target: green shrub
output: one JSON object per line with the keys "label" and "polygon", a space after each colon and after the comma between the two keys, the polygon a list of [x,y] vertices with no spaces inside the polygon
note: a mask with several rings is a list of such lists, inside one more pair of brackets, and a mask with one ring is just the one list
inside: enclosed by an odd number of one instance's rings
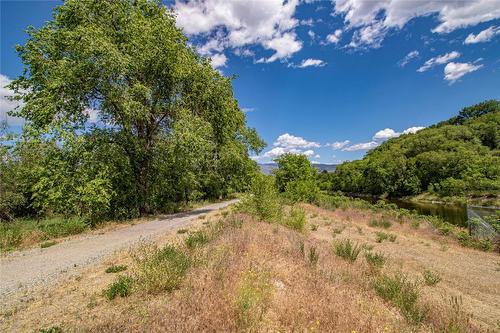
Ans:
{"label": "green shrub", "polygon": [[377,294],[397,307],[408,321],[414,324],[419,324],[424,318],[425,313],[418,304],[419,292],[418,284],[409,280],[404,274],[399,272],[391,276],[383,275],[374,280],[373,286]]}
{"label": "green shrub", "polygon": [[392,225],[393,224],[389,221],[385,219],[381,220],[372,219],[369,224],[372,227],[379,227],[387,229],[391,227]]}
{"label": "green shrub", "polygon": [[386,261],[386,260],[385,256],[381,253],[378,253],[366,252],[365,255],[366,260],[371,267],[378,268],[382,268]]}
{"label": "green shrub", "polygon": [[17,220],[13,222],[0,222],[0,249],[5,250],[11,249],[17,247],[22,243],[25,232],[22,226]]}
{"label": "green shrub", "polygon": [[119,272],[124,271],[127,269],[127,266],[123,265],[112,265],[108,267],[107,267],[105,271],[107,273],[115,273]]}
{"label": "green shrub", "polygon": [[170,292],[178,288],[186,274],[190,264],[190,259],[183,251],[171,245],[166,245],[165,247],[159,248],[152,246],[142,246],[133,256],[136,269],[136,275],[137,285],[144,289],[147,293],[157,293],[165,291]]}
{"label": "green shrub", "polygon": [[388,240],[392,242],[394,242],[396,239],[396,235],[388,233],[382,232],[376,232],[376,242],[380,243],[384,241],[384,240]]}
{"label": "green shrub", "polygon": [[58,243],[55,241],[47,241],[40,244],[41,249],[42,248],[47,248],[52,246]]}
{"label": "green shrub", "polygon": [[292,229],[299,231],[303,231],[306,223],[306,217],[305,212],[302,208],[297,206],[293,206],[290,210],[289,215],[284,219],[282,223],[286,226]]}
{"label": "green shrub", "polygon": [[354,262],[357,258],[363,247],[356,243],[353,243],[350,239],[346,239],[335,243],[335,251],[336,255],[342,257],[342,258],[351,262]]}
{"label": "green shrub", "polygon": [[270,176],[266,176],[262,174],[258,174],[253,177],[251,187],[248,195],[243,198],[240,205],[240,209],[256,217],[260,220],[271,222],[277,222],[281,220],[282,216],[282,205],[280,201],[278,193],[275,186],[274,179]]}
{"label": "green shrub", "polygon": [[293,202],[303,202],[314,203],[318,201],[319,188],[315,180],[313,179],[311,180],[299,180],[291,181],[286,185],[285,196]]}
{"label": "green shrub", "polygon": [[433,286],[440,282],[441,281],[441,277],[436,273],[429,270],[425,270],[423,274],[424,281],[427,286]]}
{"label": "green shrub", "polygon": [[125,297],[129,296],[131,294],[133,282],[131,278],[126,276],[119,276],[117,280],[106,288],[104,291],[104,295],[108,300],[112,300],[117,297],[115,296]]}
{"label": "green shrub", "polygon": [[197,231],[190,234],[189,235],[185,240],[186,245],[189,249],[193,249],[197,247],[205,244],[208,243],[209,239],[206,233],[202,231]]}

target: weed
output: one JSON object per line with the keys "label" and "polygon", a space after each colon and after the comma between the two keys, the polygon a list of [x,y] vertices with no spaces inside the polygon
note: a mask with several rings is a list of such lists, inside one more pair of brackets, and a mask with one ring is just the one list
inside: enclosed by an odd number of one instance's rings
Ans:
{"label": "weed", "polygon": [[421,222],[418,220],[412,220],[411,225],[412,228],[417,229],[419,228]]}
{"label": "weed", "polygon": [[268,307],[272,296],[272,287],[269,274],[265,272],[254,270],[246,271],[241,278],[240,283],[236,291],[235,304],[237,316],[237,323],[241,330],[249,332],[258,331],[257,327]]}
{"label": "weed", "polygon": [[343,240],[335,243],[335,251],[336,255],[342,257],[342,258],[351,262],[354,262],[357,258],[363,247],[356,243],[354,243],[349,239],[346,240]]}
{"label": "weed", "polygon": [[317,231],[318,229],[318,225],[314,224],[313,224],[309,227],[311,227],[311,231]]}
{"label": "weed", "polygon": [[376,242],[381,243],[385,240],[390,240],[388,241],[394,242],[396,239],[396,235],[383,232],[376,232]]}
{"label": "weed", "polygon": [[369,265],[374,268],[382,268],[386,261],[386,260],[385,256],[381,253],[377,253],[367,252],[365,254],[365,258]]}
{"label": "weed", "polygon": [[127,269],[127,266],[123,265],[114,265],[114,264],[106,268],[105,272],[108,273],[116,273],[124,271]]}
{"label": "weed", "polygon": [[472,317],[464,311],[462,306],[463,302],[461,297],[452,296],[449,301],[449,308],[447,322],[441,331],[452,333],[469,332],[471,327],[470,322]]}
{"label": "weed", "polygon": [[309,249],[309,263],[314,266],[316,265],[319,259],[319,253],[317,252],[316,247],[312,246]]}
{"label": "weed", "polygon": [[206,218],[206,215],[201,215],[197,218],[201,220],[202,220]]}
{"label": "weed", "polygon": [[119,276],[117,280],[108,286],[103,292],[105,297],[109,300],[113,300],[116,296],[125,297],[129,296],[131,293],[133,282],[131,278],[127,276]]}
{"label": "weed", "polygon": [[337,227],[332,229],[333,234],[336,235],[341,234],[345,228],[345,226],[341,226],[343,227]]}
{"label": "weed", "polygon": [[427,286],[433,286],[440,282],[441,281],[441,277],[436,273],[429,270],[425,270],[423,274],[424,281]]}
{"label": "weed", "polygon": [[206,244],[209,240],[207,235],[202,231],[197,231],[192,233],[186,238],[185,242],[186,246],[190,249],[193,249],[199,246]]}
{"label": "weed", "polygon": [[165,247],[159,248],[152,246],[143,246],[133,257],[137,268],[136,273],[137,285],[144,289],[147,293],[158,293],[164,291],[171,292],[179,287],[190,265],[190,259],[184,252],[171,245],[166,245]]}
{"label": "weed", "polygon": [[40,244],[41,249],[42,248],[47,248],[52,246],[58,243],[55,241],[47,241]]}
{"label": "weed", "polygon": [[373,250],[374,246],[370,244],[363,244],[362,247],[362,249],[366,251],[370,251]]}
{"label": "weed", "polygon": [[386,229],[390,228],[392,225],[393,224],[389,221],[385,219],[381,220],[372,219],[369,223],[369,226],[374,227],[380,227]]}
{"label": "weed", "polygon": [[356,226],[356,227],[358,234],[362,235],[363,234],[363,230],[361,226]]}
{"label": "weed", "polygon": [[383,275],[374,280],[373,286],[377,294],[397,307],[408,321],[413,324],[420,324],[424,318],[425,312],[418,304],[419,292],[418,284],[409,280],[404,274],[399,272],[391,276]]}
{"label": "weed", "polygon": [[188,229],[178,229],[177,232],[179,234],[183,234],[188,232]]}
{"label": "weed", "polygon": [[303,258],[305,255],[305,249],[304,242],[301,241],[299,245],[299,251]]}

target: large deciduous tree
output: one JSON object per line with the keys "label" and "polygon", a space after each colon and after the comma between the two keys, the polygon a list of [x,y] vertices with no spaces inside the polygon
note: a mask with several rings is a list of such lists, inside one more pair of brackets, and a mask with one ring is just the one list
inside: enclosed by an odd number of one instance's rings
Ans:
{"label": "large deciduous tree", "polygon": [[[193,191],[192,183],[202,183],[206,190],[221,193],[228,192],[199,179],[193,182],[192,178],[211,171],[207,178],[229,180],[232,174],[224,174],[228,168],[234,168],[223,156],[231,154],[242,159],[241,168],[249,164],[248,150],[261,151],[263,143],[254,130],[246,127],[245,118],[233,96],[231,80],[212,69],[209,60],[200,57],[188,46],[186,37],[175,25],[175,18],[172,12],[158,1],[142,0],[69,0],[55,10],[53,19],[40,29],[28,28],[29,37],[25,45],[17,47],[26,72],[11,84],[24,106],[16,113],[26,119],[30,132],[55,138],[58,145],[65,145],[64,136],[58,137],[58,132],[69,131],[81,136],[85,132],[95,144],[105,144],[114,154],[118,152],[124,155],[133,181],[129,183],[134,189],[137,208],[142,214],[151,212],[154,198],[180,196],[186,200]],[[163,168],[171,163],[182,165],[182,169],[168,173],[179,185],[184,184],[182,192],[172,196],[159,194],[155,187]],[[89,120],[97,113],[98,123],[90,127]],[[176,138],[181,140],[167,149],[164,145]],[[177,120],[189,127],[174,126]],[[190,145],[200,145],[190,150]],[[198,133],[186,133],[190,130]]]}

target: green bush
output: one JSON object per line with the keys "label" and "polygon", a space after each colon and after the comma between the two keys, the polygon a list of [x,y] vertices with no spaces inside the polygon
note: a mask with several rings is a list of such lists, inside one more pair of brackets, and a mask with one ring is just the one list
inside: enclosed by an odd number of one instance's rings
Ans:
{"label": "green bush", "polygon": [[58,243],[55,241],[47,241],[40,244],[41,249],[42,248],[47,248],[52,246]]}
{"label": "green bush", "polygon": [[282,216],[282,205],[275,187],[274,180],[271,176],[266,176],[262,174],[256,174],[253,178],[249,195],[243,198],[240,207],[242,210],[247,212],[261,220],[269,222],[277,222],[281,220]]}
{"label": "green bush", "polygon": [[381,243],[385,240],[390,240],[388,241],[394,242],[395,241],[397,236],[393,234],[382,232],[376,232],[376,242]]}
{"label": "green bush", "polygon": [[386,261],[386,260],[385,256],[381,253],[366,252],[365,254],[365,258],[367,262],[371,267],[378,268],[382,268]]}
{"label": "green bush", "polygon": [[356,243],[353,243],[350,239],[346,239],[335,243],[334,246],[336,255],[342,257],[342,258],[351,262],[354,262],[357,258],[363,247]]}
{"label": "green bush", "polygon": [[104,295],[108,300],[112,300],[118,296],[122,297],[126,297],[130,295],[132,290],[133,281],[130,277],[124,276],[119,276],[117,280],[106,288],[104,291]]}
{"label": "green bush", "polygon": [[302,208],[297,206],[293,206],[290,210],[289,215],[285,218],[283,219],[282,224],[292,229],[299,231],[303,231],[306,223],[306,217],[305,212]]}
{"label": "green bush", "polygon": [[316,203],[318,199],[319,192],[319,188],[315,180],[295,180],[287,183],[285,190],[285,196],[293,202],[301,202]]}
{"label": "green bush", "polygon": [[424,318],[425,312],[422,310],[418,304],[418,300],[420,292],[417,282],[412,282],[402,273],[398,272],[392,276],[383,275],[375,279],[373,286],[377,294],[397,307],[408,321],[414,324],[420,324]]}
{"label": "green bush", "polygon": [[107,267],[105,271],[107,273],[115,273],[119,272],[124,271],[127,269],[127,266],[123,265],[112,265],[108,267]]}
{"label": "green bush", "polygon": [[139,249],[138,252],[133,254],[134,261],[136,269],[135,273],[138,286],[149,293],[159,293],[164,291],[171,292],[179,287],[190,265],[190,260],[187,254],[172,245],[168,245],[162,248],[158,248],[153,246],[144,246]]}

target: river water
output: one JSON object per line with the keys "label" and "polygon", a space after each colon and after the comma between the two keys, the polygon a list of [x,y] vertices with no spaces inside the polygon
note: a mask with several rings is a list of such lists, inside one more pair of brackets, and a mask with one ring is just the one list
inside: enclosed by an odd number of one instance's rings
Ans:
{"label": "river water", "polygon": [[[395,199],[383,199],[387,202],[396,204],[399,208],[403,208],[417,211],[419,214],[424,215],[437,216],[448,222],[461,227],[467,227],[467,222],[468,218],[466,205],[452,204],[445,204],[425,202],[416,202],[407,200]],[[369,198],[361,197],[359,198],[374,203],[380,199],[375,198]]]}

